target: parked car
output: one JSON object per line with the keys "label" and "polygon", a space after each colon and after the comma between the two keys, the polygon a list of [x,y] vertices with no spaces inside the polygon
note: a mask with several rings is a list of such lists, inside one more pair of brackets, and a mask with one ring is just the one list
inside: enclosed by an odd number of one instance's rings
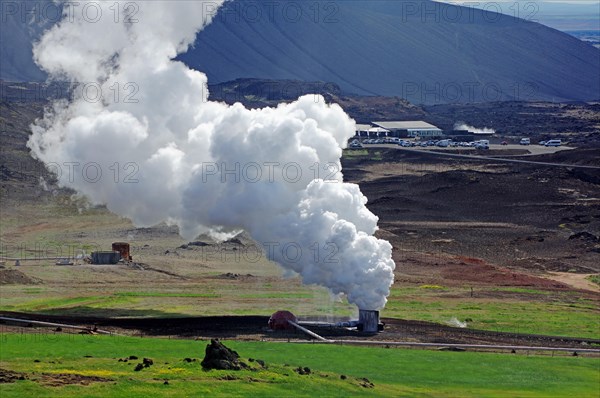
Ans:
{"label": "parked car", "polygon": [[501,145],[508,145],[508,142],[507,141],[503,141],[502,140]]}
{"label": "parked car", "polygon": [[545,145],[546,143],[546,141],[541,141],[537,144],[541,145]]}
{"label": "parked car", "polygon": [[544,145],[547,147],[556,147],[561,146],[562,143],[560,139],[555,139],[551,140],[548,140]]}
{"label": "parked car", "polygon": [[521,145],[530,145],[530,138],[522,138],[519,143]]}
{"label": "parked car", "polygon": [[479,150],[485,150],[489,149],[489,145],[487,143],[483,142],[479,142],[475,144],[475,148]]}
{"label": "parked car", "polygon": [[350,143],[349,148],[352,149],[358,149],[363,148],[363,146],[360,142],[356,141],[354,141]]}

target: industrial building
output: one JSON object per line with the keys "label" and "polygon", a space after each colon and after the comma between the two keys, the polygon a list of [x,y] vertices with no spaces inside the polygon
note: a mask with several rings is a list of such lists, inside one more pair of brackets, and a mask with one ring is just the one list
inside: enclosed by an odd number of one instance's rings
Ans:
{"label": "industrial building", "polygon": [[444,135],[441,129],[433,125],[423,121],[386,121],[382,122],[372,122],[373,125],[390,131],[390,135],[395,137],[428,138],[440,137]]}

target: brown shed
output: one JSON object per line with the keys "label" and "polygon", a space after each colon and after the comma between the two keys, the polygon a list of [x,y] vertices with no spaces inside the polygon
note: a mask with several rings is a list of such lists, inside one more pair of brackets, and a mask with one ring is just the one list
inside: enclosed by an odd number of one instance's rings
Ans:
{"label": "brown shed", "polygon": [[130,254],[130,247],[129,243],[123,242],[114,242],[116,243],[112,243],[112,250],[115,251],[119,252],[121,257],[124,261],[131,261],[132,259],[131,255]]}

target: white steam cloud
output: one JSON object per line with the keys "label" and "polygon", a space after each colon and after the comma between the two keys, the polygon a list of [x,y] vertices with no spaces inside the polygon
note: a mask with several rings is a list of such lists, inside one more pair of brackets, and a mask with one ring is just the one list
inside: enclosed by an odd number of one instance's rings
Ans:
{"label": "white steam cloud", "polygon": [[454,327],[463,328],[467,328],[468,326],[467,322],[463,322],[459,320],[455,317],[452,317],[449,321],[445,322],[449,325]]}
{"label": "white steam cloud", "polygon": [[[56,172],[61,186],[70,187],[85,195],[95,204],[106,204],[111,211],[129,218],[138,226],[150,226],[163,221],[178,225],[183,237],[191,239],[205,232],[222,240],[244,230],[263,245],[268,256],[287,270],[300,274],[304,283],[324,285],[335,295],[345,293],[350,302],[363,309],[381,309],[385,304],[393,278],[392,246],[387,242],[373,237],[379,219],[365,207],[367,200],[357,185],[342,182],[340,158],[348,138],[354,135],[354,123],[337,104],[327,105],[321,96],[303,96],[297,102],[259,110],[248,110],[238,103],[232,106],[208,101],[206,76],[173,59],[193,43],[196,33],[209,24],[219,1],[137,1],[132,11],[130,2],[91,2],[95,8],[101,7],[101,17],[93,22],[76,12],[49,30],[34,47],[35,61],[54,78],[71,81],[77,88],[70,102],[58,102],[32,128],[33,134],[28,144],[35,156]],[[116,18],[114,9],[119,7],[125,13]],[[80,1],[82,9],[89,2]]]}
{"label": "white steam cloud", "polygon": [[462,122],[459,122],[454,124],[454,130],[467,130],[473,133],[478,134],[495,134],[495,130],[491,128],[483,127],[485,128],[478,128],[467,124]]}

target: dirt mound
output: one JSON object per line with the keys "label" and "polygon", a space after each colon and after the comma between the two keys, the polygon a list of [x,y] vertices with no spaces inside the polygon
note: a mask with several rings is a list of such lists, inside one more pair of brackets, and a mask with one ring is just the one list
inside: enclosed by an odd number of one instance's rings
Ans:
{"label": "dirt mound", "polygon": [[555,272],[562,272],[566,273],[568,272],[582,274],[589,274],[597,272],[596,268],[585,266],[570,264],[565,263],[559,259],[536,257],[531,257],[527,258],[522,258],[507,263],[507,267],[521,269],[532,271]]}
{"label": "dirt mound", "polygon": [[245,275],[233,273],[224,273],[226,274],[222,274],[212,277],[215,279],[226,279],[239,280],[243,280],[248,279],[256,277],[255,276],[251,274],[245,274]]}
{"label": "dirt mound", "polygon": [[34,278],[29,277],[22,272],[18,270],[12,269],[0,269],[0,284],[20,284],[24,285],[33,284],[37,284],[41,283],[41,280]]}
{"label": "dirt mound", "polygon": [[566,289],[570,288],[566,284],[544,278],[528,275],[510,270],[505,268],[496,267],[492,265],[483,263],[478,264],[474,263],[468,265],[447,267],[442,273],[445,279],[459,280],[465,282],[474,282],[480,284],[488,284],[494,286],[513,286],[558,289]]}
{"label": "dirt mound", "polygon": [[582,240],[590,242],[599,242],[600,238],[588,232],[584,231],[585,232],[579,232],[571,235],[568,239],[570,240],[579,239],[577,240]]}
{"label": "dirt mound", "polygon": [[39,375],[34,374],[30,375],[26,373],[13,371],[4,369],[0,369],[0,384],[5,383],[13,383],[22,380],[31,380],[47,386],[56,387],[66,385],[78,384],[79,385],[88,385],[93,382],[108,382],[114,380],[95,376],[90,376],[75,374],[59,374],[43,373]]}
{"label": "dirt mound", "polygon": [[235,370],[239,370],[248,366],[239,361],[239,356],[237,352],[228,348],[217,339],[212,339],[210,344],[207,345],[206,350],[205,357],[201,363],[202,367],[206,369]]}
{"label": "dirt mound", "polygon": [[41,375],[40,380],[37,380],[39,383],[47,386],[56,387],[67,385],[82,385],[86,386],[94,382],[109,382],[114,380],[106,378],[95,376],[89,376],[77,374],[53,374],[45,373]]}
{"label": "dirt mound", "polygon": [[4,369],[0,369],[0,384],[5,383],[11,383],[15,382],[19,380],[26,380],[27,378],[25,373],[17,372],[12,371]]}

